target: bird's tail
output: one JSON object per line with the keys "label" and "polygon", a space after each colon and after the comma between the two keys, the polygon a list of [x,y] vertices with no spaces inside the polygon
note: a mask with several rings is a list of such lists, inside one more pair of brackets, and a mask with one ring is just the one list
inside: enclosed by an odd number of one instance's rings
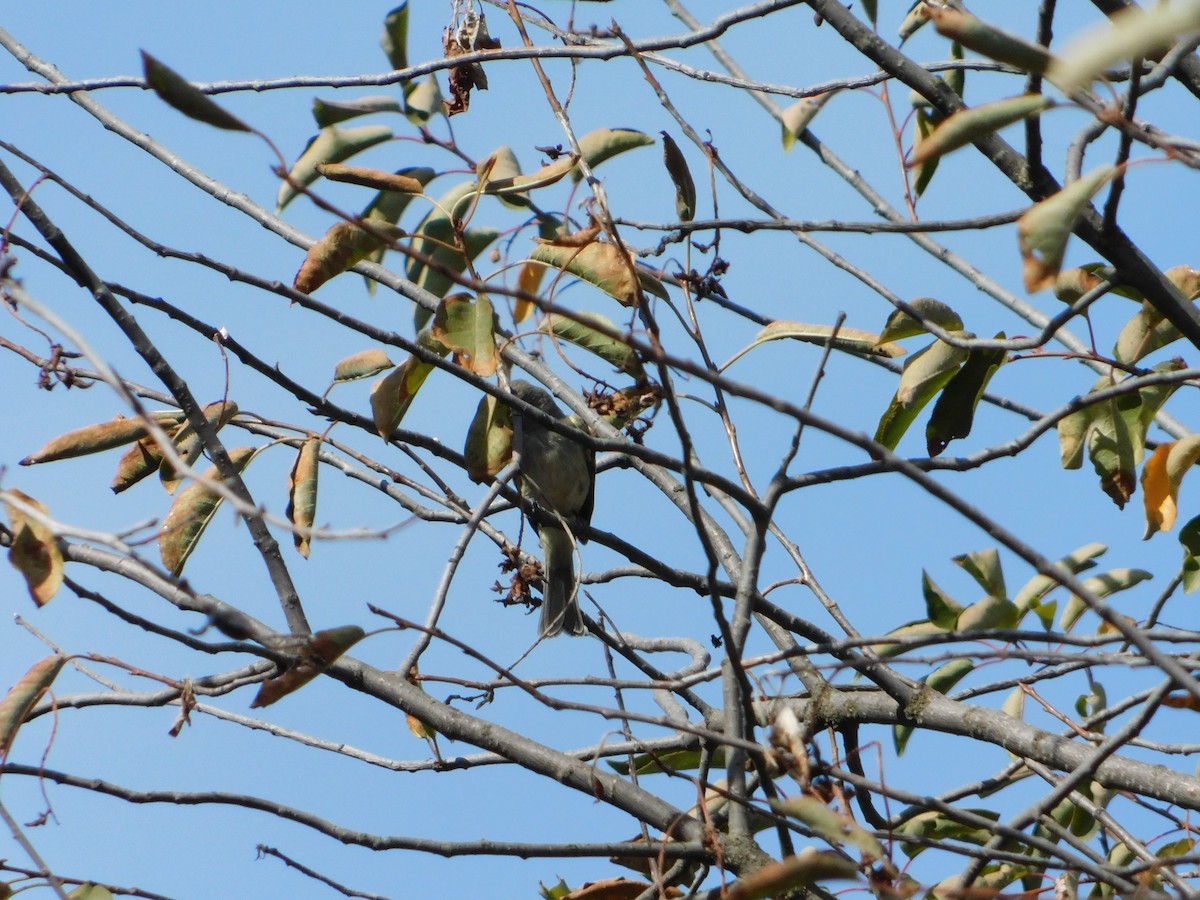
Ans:
{"label": "bird's tail", "polygon": [[542,525],[539,534],[543,557],[544,590],[539,632],[541,637],[552,637],[564,631],[573,635],[584,635],[587,631],[578,603],[573,540],[563,528],[549,525]]}

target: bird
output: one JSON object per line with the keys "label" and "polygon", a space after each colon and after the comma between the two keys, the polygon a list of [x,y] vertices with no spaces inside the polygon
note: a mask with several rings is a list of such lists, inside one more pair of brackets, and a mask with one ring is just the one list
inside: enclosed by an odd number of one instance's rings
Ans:
{"label": "bird", "polygon": [[[579,533],[590,524],[594,505],[595,457],[593,452],[565,435],[554,431],[514,408],[513,448],[518,455],[519,492],[526,502],[526,517],[537,532],[543,555],[543,597],[539,629],[540,638],[552,637],[564,632],[580,636],[587,631],[578,602],[574,555],[576,541],[587,542],[587,535]],[[526,381],[518,380],[509,385],[513,395],[551,417],[566,423],[570,421],[548,392]]]}

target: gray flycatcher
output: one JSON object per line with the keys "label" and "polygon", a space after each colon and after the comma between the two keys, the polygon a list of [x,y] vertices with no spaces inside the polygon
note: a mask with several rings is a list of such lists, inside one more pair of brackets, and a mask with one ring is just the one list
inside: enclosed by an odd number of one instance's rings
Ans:
{"label": "gray flycatcher", "polygon": [[[539,630],[540,637],[552,637],[565,630],[574,636],[587,632],[578,603],[574,556],[575,541],[587,542],[586,535],[579,533],[590,523],[594,503],[595,456],[591,450],[513,409],[514,423],[513,448],[518,453],[520,491],[529,506],[525,512],[531,524],[537,531],[543,554],[543,598]],[[566,421],[567,417],[548,392],[524,380],[511,382],[510,390],[516,397],[556,419]]]}

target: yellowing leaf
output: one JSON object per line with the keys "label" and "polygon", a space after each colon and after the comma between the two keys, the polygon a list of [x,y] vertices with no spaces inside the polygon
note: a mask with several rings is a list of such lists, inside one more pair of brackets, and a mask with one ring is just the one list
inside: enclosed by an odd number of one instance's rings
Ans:
{"label": "yellowing leaf", "polygon": [[675,188],[675,200],[676,212],[681,222],[689,222],[694,218],[697,198],[695,185],[684,155],[674,140],[667,132],[663,131],[664,164]]}
{"label": "yellowing leaf", "polygon": [[1147,539],[1157,532],[1172,529],[1177,516],[1177,503],[1178,493],[1183,477],[1200,456],[1200,435],[1191,435],[1177,441],[1160,444],[1146,462],[1142,474],[1142,484],[1146,517],[1146,531],[1144,537]]}
{"label": "yellowing leaf", "polygon": [[566,340],[591,352],[603,359],[619,371],[625,372],[640,380],[645,374],[639,354],[630,344],[604,333],[589,325],[589,321],[601,326],[609,331],[618,331],[617,327],[607,318],[596,313],[579,314],[581,321],[559,314],[548,314],[538,327],[538,331],[555,335],[559,339]]}
{"label": "yellowing leaf", "polygon": [[772,807],[779,813],[799,820],[819,835],[832,843],[854,846],[870,859],[882,859],[886,857],[886,852],[879,840],[851,817],[835,810],[817,797],[800,795],[780,801],[772,801]]}
{"label": "yellowing leaf", "polygon": [[376,431],[386,440],[390,438],[409,408],[418,391],[434,367],[414,356],[410,356],[407,360],[374,384],[371,389],[370,402]]}
{"label": "yellowing leaf", "polygon": [[394,366],[386,352],[380,349],[369,349],[355,354],[336,363],[333,381],[337,383],[350,381],[372,376]]}
{"label": "yellowing leaf", "polygon": [[[619,154],[638,147],[651,145],[655,142],[653,137],[637,130],[620,128],[616,129],[600,128],[586,134],[578,141],[582,158],[592,168]],[[582,176],[582,170],[576,166],[571,173],[571,178],[577,182]]]}
{"label": "yellowing leaf", "polygon": [[830,90],[810,97],[802,98],[784,109],[780,116],[782,128],[782,142],[784,151],[789,152],[823,107],[838,91]]}
{"label": "yellowing leaf", "polygon": [[403,171],[388,172],[368,167],[354,166],[329,162],[316,165],[317,173],[326,179],[338,182],[349,183],[404,194],[423,194],[425,184],[419,179],[407,174]]}
{"label": "yellowing leaf", "polygon": [[[515,166],[515,156],[509,165],[500,167],[481,164],[481,168],[488,169],[487,179],[483,181],[482,192],[510,199],[529,191],[556,183],[573,170],[578,160],[576,156],[564,155],[557,160],[544,166],[536,172],[526,175],[520,174],[519,170],[511,171]],[[507,151],[510,156],[512,151],[507,147],[501,147],[497,154]],[[506,157],[494,155],[498,161]]]}
{"label": "yellowing leaf", "polygon": [[942,121],[931,134],[915,147],[907,164],[912,167],[946,154],[1010,124],[1027,118],[1040,112],[1051,105],[1051,100],[1039,94],[1028,94],[1005,99],[958,111]]}
{"label": "yellowing leaf", "polygon": [[[83,427],[54,438],[36,452],[21,460],[19,464],[25,466],[100,452],[137,441],[148,434],[147,425],[139,418],[117,417],[111,421]],[[157,411],[150,414],[160,426],[166,428],[181,421],[182,413],[175,411]]]}
{"label": "yellowing leaf", "polygon": [[302,444],[288,479],[288,490],[289,498],[286,514],[290,522],[299,529],[293,533],[293,542],[298,552],[305,558],[309,558],[311,538],[306,534],[302,534],[301,530],[310,530],[313,526],[315,519],[319,470],[319,455],[321,440],[316,436],[310,436]]}
{"label": "yellowing leaf", "polygon": [[146,52],[141,50],[144,76],[147,83],[163,101],[188,117],[222,129],[249,132],[254,131],[251,127],[221,107],[205,94],[173,70]]}
{"label": "yellowing leaf", "polygon": [[66,656],[55,654],[44,658],[30,668],[0,701],[0,762],[5,759],[20,727],[41,698],[47,692],[66,660]]}
{"label": "yellowing leaf", "polygon": [[[223,499],[208,483],[220,481],[221,475],[214,465],[204,475],[203,481],[195,481],[179,492],[160,528],[158,540],[161,557],[166,568],[174,575],[178,576]],[[243,471],[255,454],[255,449],[250,447],[240,447],[229,452],[230,461],[238,472]]]}
{"label": "yellowing leaf", "polygon": [[[119,493],[159,470],[163,457],[163,452],[154,439],[148,436],[136,442],[120,459],[112,482],[110,486],[114,493]],[[167,437],[174,440],[184,427],[184,423],[181,421],[176,424],[164,428]]]}
{"label": "yellowing leaf", "polygon": [[1183,33],[1200,30],[1200,4],[1192,0],[1182,0],[1169,4],[1160,4],[1147,11],[1135,5],[1111,15],[1111,22],[1089,31],[1072,42],[1046,73],[1048,78],[1068,94],[1085,87],[1102,74],[1108,66],[1122,59],[1154,57]]}
{"label": "yellowing leaf", "polygon": [[494,329],[494,312],[489,297],[481,293],[474,297],[468,294],[458,293],[442,299],[435,314],[431,329],[431,336],[452,351],[455,362],[484,377],[494,374],[498,360]]}
{"label": "yellowing leaf", "polygon": [[293,287],[297,290],[306,293],[311,293],[332,278],[373,255],[404,234],[403,230],[382,222],[371,223],[367,228],[347,221],[338,221],[309,250],[294,280]]}
{"label": "yellowing leaf", "polygon": [[858,878],[858,866],[851,860],[831,851],[819,851],[807,846],[796,855],[787,857],[777,862],[768,863],[747,876],[738,880],[727,892],[729,900],[755,900],[782,895],[800,887],[822,883],[829,880],[853,880]]}
{"label": "yellowing leaf", "polygon": [[531,259],[568,272],[595,286],[628,307],[636,304],[640,289],[665,299],[669,296],[660,281],[637,265],[630,255],[624,254],[612,243],[594,240],[582,247],[551,243],[540,243],[532,252]]}
{"label": "yellowing leaf", "polygon": [[1024,263],[1023,271],[1025,287],[1028,292],[1035,292],[1054,285],[1063,261],[1067,242],[1077,220],[1092,198],[1118,171],[1114,165],[1104,165],[1083,176],[1057,193],[1035,205],[1020,218],[1017,224],[1019,247]]}
{"label": "yellowing leaf", "polygon": [[[40,607],[49,602],[62,585],[64,561],[57,539],[49,526],[11,501],[5,500],[13,540],[8,554],[10,562],[24,577],[32,599]],[[48,517],[48,507],[21,491],[13,489],[6,492],[15,500]]]}
{"label": "yellowing leaf", "polygon": [[281,212],[300,192],[295,185],[306,186],[312,184],[318,177],[317,166],[322,163],[341,162],[370,147],[392,138],[394,133],[386,126],[373,125],[344,129],[332,125],[322,129],[309,143],[281,185],[277,198],[277,212]]}
{"label": "yellowing leaf", "polygon": [[[175,451],[189,466],[199,458],[203,450],[201,439],[189,423],[184,423],[175,438]],[[219,401],[205,406],[203,412],[206,419],[214,429],[218,431],[238,414],[239,410],[237,404],[231,401]],[[180,484],[182,477],[170,462],[164,459],[159,466],[160,481],[168,492],[173,494]]]}
{"label": "yellowing leaf", "polygon": [[339,658],[366,635],[360,626],[343,626],[315,632],[300,650],[295,661],[281,674],[264,682],[251,704],[250,708],[260,708],[270,705],[307,684],[331,666]]}
{"label": "yellowing leaf", "polygon": [[867,355],[893,358],[906,354],[907,350],[898,344],[883,340],[881,335],[859,329],[842,326],[835,329],[834,326],[787,321],[776,321],[762,329],[751,343],[739,351],[720,367],[722,372],[751,350],[764,343],[782,339],[792,339],[821,346],[829,345],[836,349]]}
{"label": "yellowing leaf", "polygon": [[467,473],[474,482],[482,482],[496,475],[508,462],[511,456],[512,427],[509,407],[490,395],[485,395],[480,401],[475,415],[469,427],[464,451]]}
{"label": "yellowing leaf", "polygon": [[1029,73],[1038,74],[1044,73],[1051,60],[1050,52],[1044,47],[1003,31],[984,22],[965,10],[942,4],[926,4],[926,14],[933,23],[939,34],[956,41],[965,47],[997,61],[1008,63]]}

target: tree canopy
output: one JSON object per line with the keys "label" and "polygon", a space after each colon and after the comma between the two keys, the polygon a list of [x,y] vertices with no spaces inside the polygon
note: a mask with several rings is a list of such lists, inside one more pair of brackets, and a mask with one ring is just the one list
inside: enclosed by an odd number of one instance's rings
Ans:
{"label": "tree canopy", "polygon": [[[5,627],[0,664],[1,897],[25,888],[69,897],[527,895],[567,898],[832,896],[1194,895],[1200,786],[1189,729],[1200,703],[1191,612],[1200,582],[1200,509],[1181,489],[1194,463],[1200,268],[1190,216],[1199,164],[1200,3],[1177,0],[1143,9],[1128,0],[1029,4],[764,2],[458,0],[387,8],[255,10],[72,9],[61,22],[23,9],[0,32],[0,186],[10,202],[0,242],[0,364],[8,390],[0,448]],[[541,630],[536,609],[567,583],[585,615]]]}

